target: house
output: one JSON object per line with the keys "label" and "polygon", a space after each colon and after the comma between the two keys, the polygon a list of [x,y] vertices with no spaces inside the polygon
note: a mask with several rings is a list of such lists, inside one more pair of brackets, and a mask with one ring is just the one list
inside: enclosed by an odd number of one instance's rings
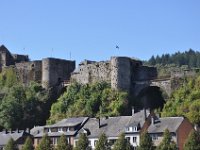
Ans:
{"label": "house", "polygon": [[181,117],[163,117],[165,118],[152,117],[150,126],[148,128],[148,132],[152,138],[154,145],[157,146],[159,145],[163,138],[163,134],[166,128],[167,129],[168,129],[171,135],[173,141],[176,143],[179,150],[183,150],[183,147],[186,140],[190,132],[194,129],[192,124],[189,122],[187,118]]}
{"label": "house", "polygon": [[94,150],[95,146],[95,145],[98,140],[99,136],[103,133],[105,133],[108,139],[108,142],[112,145],[118,138],[120,134],[125,133],[125,137],[135,149],[139,144],[140,140],[139,142],[140,133],[142,130],[145,124],[145,122],[147,118],[150,113],[145,110],[142,110],[142,111],[135,113],[131,116],[121,116],[115,117],[99,118],[101,119],[95,118],[91,118],[89,119],[78,133],[74,139],[74,144],[76,147],[76,143],[78,140],[80,133],[86,133],[90,143],[90,145]]}
{"label": "house", "polygon": [[14,140],[17,145],[18,148],[21,149],[25,141],[28,136],[32,137],[29,132],[29,131],[20,130],[12,131],[5,130],[1,132],[0,133],[0,150],[3,150],[6,145],[11,138]]}
{"label": "house", "polygon": [[34,133],[35,133],[34,138],[34,146],[37,147],[43,136],[46,134],[50,137],[51,141],[53,146],[56,146],[59,138],[63,135],[63,134],[67,136],[68,141],[72,146],[74,142],[74,137],[77,133],[87,121],[88,119],[88,117],[77,117],[72,118],[64,119],[52,125],[47,125],[43,127],[36,127],[36,128],[31,130],[33,134]]}

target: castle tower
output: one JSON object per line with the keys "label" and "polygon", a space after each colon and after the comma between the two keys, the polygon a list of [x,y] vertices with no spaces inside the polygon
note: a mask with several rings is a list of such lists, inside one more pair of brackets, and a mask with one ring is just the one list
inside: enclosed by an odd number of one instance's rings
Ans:
{"label": "castle tower", "polygon": [[0,67],[5,66],[14,65],[14,61],[12,56],[8,49],[3,45],[1,45],[0,48]]}
{"label": "castle tower", "polygon": [[130,58],[126,57],[111,57],[111,86],[113,89],[129,91],[131,86],[131,63]]}
{"label": "castle tower", "polygon": [[70,76],[73,71],[75,68],[75,61],[71,61],[67,60],[52,58],[46,58],[42,60],[42,84],[43,88],[47,88],[45,89],[59,85],[61,83],[66,80],[70,80]]}

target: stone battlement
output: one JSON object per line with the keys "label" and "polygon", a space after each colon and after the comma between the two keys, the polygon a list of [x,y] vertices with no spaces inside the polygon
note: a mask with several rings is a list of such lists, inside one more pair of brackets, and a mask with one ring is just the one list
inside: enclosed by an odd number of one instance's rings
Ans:
{"label": "stone battlement", "polygon": [[134,89],[134,85],[135,81],[140,80],[151,80],[156,78],[157,76],[157,72],[156,68],[152,67],[143,66],[142,61],[134,59],[127,57],[111,57],[111,59],[107,61],[102,61],[98,62],[94,61],[90,61],[86,60],[80,63],[78,67],[72,74],[71,79],[79,83],[84,84],[98,82],[105,81],[109,83],[111,83],[111,87],[114,89],[121,90],[129,91],[132,89]]}
{"label": "stone battlement", "polygon": [[29,84],[29,82],[34,81],[41,83],[43,87],[47,89],[48,88],[53,87],[59,85],[62,81],[66,80],[70,80],[70,76],[73,71],[74,71],[75,67],[75,61],[61,59],[53,58],[45,58],[41,60],[29,61],[28,55],[11,54],[7,48],[3,45],[1,46],[0,47],[0,71],[5,68],[11,66],[15,68],[18,77],[23,84]]}
{"label": "stone battlement", "polygon": [[46,89],[53,87],[59,86],[67,81],[75,81],[82,84],[85,84],[104,81],[105,82],[110,83],[112,88],[117,90],[121,90],[129,92],[135,92],[138,87],[144,86],[148,86],[150,84],[141,85],[136,83],[145,81],[145,83],[149,83],[150,80],[157,78],[157,72],[156,68],[144,66],[141,61],[133,58],[125,57],[111,57],[110,60],[97,62],[95,61],[86,60],[82,61],[75,70],[75,61],[53,58],[45,58],[41,60],[29,61],[28,55],[11,54],[7,48],[3,44],[0,48],[0,71],[6,67],[12,66],[16,69],[17,75],[20,80],[26,85],[31,81],[35,81],[41,84]]}

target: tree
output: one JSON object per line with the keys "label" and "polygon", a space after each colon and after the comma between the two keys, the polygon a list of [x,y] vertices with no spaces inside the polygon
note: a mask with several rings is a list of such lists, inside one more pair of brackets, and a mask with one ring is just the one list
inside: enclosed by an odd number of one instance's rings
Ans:
{"label": "tree", "polygon": [[66,136],[63,134],[59,139],[58,141],[57,148],[55,149],[60,150],[72,150],[72,149],[71,145],[68,144]]}
{"label": "tree", "polygon": [[89,141],[86,134],[82,133],[81,133],[79,137],[79,139],[76,146],[75,150],[91,150],[91,147],[89,145]]}
{"label": "tree", "polygon": [[115,90],[111,88],[109,84],[105,82],[99,82],[101,83],[97,83],[82,85],[77,83],[71,84],[63,94],[58,98],[57,102],[52,105],[51,108],[51,113],[50,117],[48,121],[49,123],[53,123],[59,120],[63,119],[67,117],[82,116],[96,117],[99,116],[100,110],[100,106],[104,107],[103,108],[102,113],[101,115],[106,116],[117,116],[125,113],[125,112],[129,106],[128,95],[126,92],[120,91]]}
{"label": "tree", "polygon": [[5,145],[5,150],[17,150],[17,146],[12,138],[8,141],[8,142],[6,146]]}
{"label": "tree", "polygon": [[47,134],[45,134],[42,138],[37,148],[37,150],[51,150],[52,149],[51,144],[50,138],[49,138]]}
{"label": "tree", "polygon": [[107,138],[105,134],[106,133],[102,133],[99,138],[95,147],[95,150],[110,150],[111,149],[108,143]]}
{"label": "tree", "polygon": [[200,132],[198,131],[191,131],[191,132],[188,137],[188,138],[185,143],[184,146],[184,150],[199,150],[200,148]]}
{"label": "tree", "polygon": [[157,148],[157,150],[177,150],[176,144],[173,142],[169,131],[170,130],[166,129],[163,136],[163,139],[160,144]]}
{"label": "tree", "polygon": [[129,140],[128,142],[125,138],[125,134],[123,133],[122,133],[114,144],[113,149],[114,150],[131,150],[132,148],[129,142]]}
{"label": "tree", "polygon": [[34,150],[32,139],[29,137],[27,137],[25,142],[22,148],[22,150]]}
{"label": "tree", "polygon": [[140,146],[137,148],[140,150],[154,150],[152,139],[149,134],[145,131],[145,132],[142,133],[140,137]]}

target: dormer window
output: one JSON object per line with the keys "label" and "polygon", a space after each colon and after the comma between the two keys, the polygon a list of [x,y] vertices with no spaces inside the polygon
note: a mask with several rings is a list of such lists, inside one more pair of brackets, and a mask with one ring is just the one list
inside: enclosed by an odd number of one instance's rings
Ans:
{"label": "dormer window", "polygon": [[137,126],[133,128],[133,132],[137,132]]}
{"label": "dormer window", "polygon": [[48,133],[51,133],[51,129],[49,128],[47,129]]}
{"label": "dormer window", "polygon": [[130,132],[130,127],[126,127],[126,132]]}
{"label": "dormer window", "polygon": [[63,132],[63,128],[58,128],[58,132]]}

